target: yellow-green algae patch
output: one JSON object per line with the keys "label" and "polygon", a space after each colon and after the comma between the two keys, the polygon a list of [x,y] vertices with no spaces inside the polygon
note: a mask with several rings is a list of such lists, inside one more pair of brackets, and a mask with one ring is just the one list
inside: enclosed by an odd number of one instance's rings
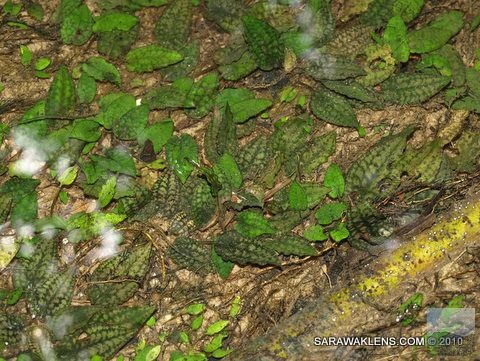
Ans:
{"label": "yellow-green algae patch", "polygon": [[356,309],[362,306],[362,302],[355,301],[355,295],[361,293],[363,297],[375,298],[383,295],[394,289],[408,277],[413,277],[429,268],[434,267],[437,262],[443,259],[450,250],[460,246],[480,232],[480,201],[466,203],[463,207],[454,210],[451,218],[440,221],[430,229],[419,234],[411,240],[407,240],[398,248],[373,267],[377,268],[376,275],[362,279],[358,284],[335,293],[330,297],[330,301],[335,305],[338,316],[348,316]]}

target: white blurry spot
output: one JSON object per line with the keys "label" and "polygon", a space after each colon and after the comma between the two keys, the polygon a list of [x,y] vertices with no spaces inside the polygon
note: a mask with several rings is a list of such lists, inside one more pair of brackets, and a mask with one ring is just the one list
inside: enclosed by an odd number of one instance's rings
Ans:
{"label": "white blurry spot", "polygon": [[31,334],[33,341],[37,347],[36,347],[40,352],[43,359],[53,361],[58,360],[54,351],[52,342],[50,341],[48,333],[40,327],[37,327],[33,329]]}
{"label": "white blurry spot", "polygon": [[106,227],[102,230],[101,241],[101,245],[96,251],[95,257],[100,258],[106,258],[111,257],[118,253],[118,246],[122,241],[123,237],[121,233],[113,228]]}
{"label": "white blurry spot", "polygon": [[137,99],[136,100],[136,106],[140,106],[142,104],[142,100],[143,99],[139,98]]}
{"label": "white blurry spot", "polygon": [[47,323],[54,336],[58,339],[62,339],[67,333],[69,328],[73,323],[74,320],[72,315],[67,314],[63,314],[60,316],[56,317],[47,319]]}
{"label": "white blurry spot", "polygon": [[48,150],[46,146],[23,130],[19,131],[14,131],[14,140],[17,147],[21,149],[21,154],[19,159],[14,163],[13,170],[15,174],[22,174],[31,176],[38,172],[46,163]]}
{"label": "white blurry spot", "polygon": [[57,160],[54,167],[55,170],[57,175],[59,176],[63,174],[67,169],[70,165],[70,158],[64,155],[61,155]]}
{"label": "white blurry spot", "polygon": [[32,238],[34,234],[35,230],[35,228],[32,224],[24,223],[25,224],[20,224],[18,225],[16,230],[17,232],[17,236],[20,238]]}
{"label": "white blurry spot", "polygon": [[397,239],[393,238],[389,238],[391,239],[388,239],[383,242],[382,243],[382,248],[388,251],[393,251],[397,249],[400,245],[400,243]]}

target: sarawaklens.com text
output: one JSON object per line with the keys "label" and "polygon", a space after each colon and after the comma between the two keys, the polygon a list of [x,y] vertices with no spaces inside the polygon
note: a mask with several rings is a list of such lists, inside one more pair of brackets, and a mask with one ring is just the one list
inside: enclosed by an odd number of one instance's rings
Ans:
{"label": "sarawaklens.com text", "polygon": [[427,343],[424,337],[382,337],[378,336],[376,337],[360,336],[338,337],[329,337],[314,337],[314,345],[317,346],[423,346]]}

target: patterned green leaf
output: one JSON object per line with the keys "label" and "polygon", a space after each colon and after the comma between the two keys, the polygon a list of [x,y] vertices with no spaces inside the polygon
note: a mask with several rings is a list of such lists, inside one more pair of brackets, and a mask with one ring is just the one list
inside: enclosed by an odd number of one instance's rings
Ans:
{"label": "patterned green leaf", "polygon": [[178,50],[182,49],[188,41],[191,29],[193,5],[191,0],[177,0],[170,3],[161,16],[155,27],[155,34],[158,44],[167,48]]}
{"label": "patterned green leaf", "polygon": [[82,64],[82,70],[87,74],[96,79],[94,80],[111,82],[120,85],[121,80],[120,78],[120,74],[116,67],[111,63],[100,57],[90,57],[86,63]]}
{"label": "patterned green leaf", "polygon": [[193,85],[193,80],[187,77],[176,79],[171,86],[164,86],[152,89],[144,96],[143,103],[149,105],[150,109],[163,109],[167,108],[186,107],[190,108],[194,107],[193,100],[187,98]]}
{"label": "patterned green leaf", "polygon": [[332,131],[324,135],[314,138],[300,156],[299,161],[299,170],[302,175],[309,175],[314,171],[322,164],[326,162],[331,155],[335,152],[336,142],[336,133]]}
{"label": "patterned green leaf", "polygon": [[97,33],[102,32],[109,32],[117,30],[124,31],[128,31],[138,24],[138,18],[135,16],[127,13],[119,12],[109,12],[99,16],[95,18],[95,23],[93,26],[93,31]]}
{"label": "patterned green leaf", "polygon": [[316,212],[315,216],[318,222],[322,225],[327,225],[331,223],[336,220],[340,219],[342,215],[347,209],[346,205],[342,202],[332,202],[334,203],[329,203],[323,206]]}
{"label": "patterned green leaf", "polygon": [[312,36],[316,46],[319,47],[327,43],[331,38],[335,29],[335,18],[332,12],[331,6],[331,2],[322,0],[308,0],[305,9],[299,16],[301,28],[304,32]]}
{"label": "patterned green leaf", "polygon": [[194,69],[197,64],[199,55],[199,41],[194,41],[189,43],[183,48],[178,50],[181,55],[182,55],[183,59],[181,62],[171,65],[161,69],[160,71],[164,77],[165,80],[169,81],[173,81],[179,78],[185,77]]}
{"label": "patterned green leaf", "polygon": [[425,183],[433,182],[440,168],[442,160],[442,145],[440,140],[434,140],[417,149],[407,149],[405,156],[406,170],[408,174],[414,177],[418,182]]}
{"label": "patterned green leaf", "polygon": [[[406,140],[414,131],[416,127],[408,127],[400,133],[384,137],[369,149],[367,153],[354,162],[349,169],[346,178],[346,193],[357,192],[363,197],[367,197],[374,196],[381,193],[380,186],[386,179],[390,180],[393,188],[401,170],[395,168],[396,164],[401,158],[406,145]],[[388,189],[384,192],[388,195]]]}
{"label": "patterned green leaf", "polygon": [[259,136],[239,150],[236,160],[244,179],[253,179],[262,174],[269,161],[271,151],[271,147],[267,137],[263,136]]}
{"label": "patterned green leaf", "polygon": [[166,154],[167,160],[170,166],[183,184],[190,175],[194,168],[193,163],[199,163],[198,154],[198,147],[194,139],[189,134],[184,134],[179,137],[174,137],[170,138],[166,145]]}
{"label": "patterned green leaf", "polygon": [[168,118],[162,121],[154,123],[147,128],[143,132],[138,135],[138,141],[142,146],[147,139],[151,141],[153,145],[155,153],[159,152],[171,137],[173,135],[174,127],[173,121]]}
{"label": "patterned green leaf", "polygon": [[23,332],[25,330],[25,326],[19,318],[13,314],[4,312],[0,312],[0,342],[5,345],[16,345],[21,341]]}
{"label": "patterned green leaf", "polygon": [[[89,319],[87,324],[75,330],[62,339],[60,343],[56,345],[55,350],[59,360],[72,361],[82,361],[86,359],[90,359],[93,355],[98,355],[106,359],[112,358],[118,351],[122,347],[136,334],[138,330],[148,319],[154,311],[153,307],[142,306],[144,307],[116,307],[112,309],[100,309]],[[65,314],[64,319],[71,319],[69,314]]]}
{"label": "patterned green leaf", "polygon": [[420,103],[429,99],[450,83],[451,79],[450,77],[441,76],[433,74],[427,74],[418,73],[414,74],[399,74],[388,79],[381,84],[381,95],[386,102],[397,104],[403,104]]}
{"label": "patterned green leaf", "polygon": [[186,100],[187,103],[193,103],[195,107],[194,109],[189,109],[187,112],[188,115],[195,118],[202,118],[209,113],[214,104],[215,96],[217,92],[219,85],[219,79],[217,73],[213,72],[203,77],[192,86]]}
{"label": "patterned green leaf", "polygon": [[80,103],[88,104],[92,102],[96,95],[97,87],[95,80],[90,76],[83,72],[77,82],[77,92],[78,98]]}
{"label": "patterned green leaf", "polygon": [[352,108],[346,99],[330,91],[322,90],[318,90],[314,94],[311,100],[310,106],[314,115],[323,120],[334,125],[358,128],[360,125]]}
{"label": "patterned green leaf", "polygon": [[329,53],[334,54],[347,56],[353,58],[359,54],[363,53],[366,47],[373,42],[371,35],[371,32],[375,29],[371,26],[357,23],[358,22],[351,22],[344,27],[335,30],[335,34],[331,42],[329,43],[327,48]]}
{"label": "patterned green leaf", "polygon": [[235,81],[245,77],[250,74],[257,69],[257,64],[252,54],[247,50],[239,59],[228,64],[220,65],[218,69],[222,76],[226,80]]}
{"label": "patterned green leaf", "polygon": [[238,146],[235,126],[233,122],[233,116],[228,105],[227,105],[221,117],[217,116],[214,116],[208,125],[205,133],[204,142],[204,147],[207,158],[210,162],[214,163],[225,153],[236,154]]}
{"label": "patterned green leaf", "polygon": [[132,249],[126,250],[119,254],[100,263],[91,276],[91,283],[85,292],[92,304],[109,305],[118,305],[123,303],[133,296],[137,290],[148,269],[151,252],[151,243],[146,243]]}
{"label": "patterned green leaf", "polygon": [[295,211],[300,211],[304,210],[308,208],[308,200],[306,191],[298,181],[293,181],[290,185],[288,189],[288,196],[289,200],[290,208]]}
{"label": "patterned green leaf", "polygon": [[213,170],[214,174],[215,174],[222,189],[222,194],[229,193],[234,190],[237,190],[241,187],[243,179],[242,180],[242,175],[233,157],[228,153],[224,153],[218,160],[218,162],[214,165]]}
{"label": "patterned green leaf", "polygon": [[317,80],[340,80],[366,74],[365,72],[357,63],[350,59],[342,56],[323,53],[316,53],[310,61],[309,65],[306,69],[306,74]]}
{"label": "patterned green leaf", "polygon": [[293,235],[283,236],[278,238],[266,240],[266,246],[271,249],[278,253],[288,256],[292,255],[301,257],[306,256],[315,256],[317,253],[316,249],[310,245],[310,242],[304,238]]}
{"label": "patterned green leaf", "polygon": [[102,97],[99,101],[100,111],[95,119],[96,121],[107,129],[111,129],[114,122],[125,114],[130,110],[136,106],[136,101],[134,96],[130,94],[120,93],[111,93]]}
{"label": "patterned green leaf", "polygon": [[60,273],[56,268],[52,269],[52,265],[47,265],[43,264],[42,266],[48,269],[47,273],[44,278],[38,278],[33,286],[28,289],[27,294],[29,300],[32,313],[43,317],[52,315],[61,311],[69,306],[73,292],[73,288],[75,279],[75,273],[73,269],[69,269]]}
{"label": "patterned green leaf", "polygon": [[402,18],[405,23],[407,23],[411,21],[417,17],[424,5],[424,0],[396,0],[393,6],[393,14]]}
{"label": "patterned green leaf", "polygon": [[280,35],[277,30],[267,23],[250,15],[242,17],[244,28],[244,36],[250,51],[254,57],[260,69],[268,71],[281,66],[283,62],[284,54],[284,47],[281,41]]}
{"label": "patterned green leaf", "polygon": [[390,18],[392,17],[393,13],[393,7],[396,0],[373,0],[369,5],[367,11],[360,16],[360,20],[363,24],[367,25],[372,26],[377,29],[385,25]]}
{"label": "patterned green leaf", "polygon": [[92,28],[94,24],[94,20],[92,15],[89,9],[86,5],[82,5],[68,13],[63,21],[60,32],[62,39],[65,44],[81,45],[87,42],[92,34]]}
{"label": "patterned green leaf", "polygon": [[328,194],[332,198],[342,197],[345,190],[345,183],[342,172],[340,168],[337,164],[333,163],[327,168],[327,170],[325,174],[323,183],[325,187],[329,187],[332,191]]}
{"label": "patterned green leaf", "polygon": [[350,233],[346,227],[344,223],[338,223],[333,230],[329,233],[333,241],[338,242],[339,242],[349,237]]}
{"label": "patterned green leaf", "polygon": [[408,42],[411,52],[416,53],[426,53],[440,48],[444,45],[455,35],[460,31],[463,26],[463,13],[459,11],[450,11],[439,16],[423,27],[417,30],[413,30],[407,34]]}
{"label": "patterned green leaf", "polygon": [[256,239],[251,239],[245,238],[235,231],[227,231],[216,238],[214,245],[215,252],[223,259],[242,265],[248,264],[265,265],[271,264],[278,265],[279,261],[274,251],[266,247],[263,241]]}
{"label": "patterned green leaf", "polygon": [[126,56],[127,66],[128,70],[141,73],[144,72],[148,72],[180,62],[184,58],[181,54],[173,50],[155,45],[149,45],[137,48],[136,48],[129,51]]}
{"label": "patterned green leaf", "polygon": [[234,266],[234,263],[227,261],[223,260],[215,251],[213,247],[212,246],[212,250],[211,259],[215,269],[222,279],[227,279],[230,274]]}
{"label": "patterned green leaf", "polygon": [[38,185],[39,181],[35,179],[14,177],[9,179],[0,186],[0,196],[8,196],[12,200],[6,202],[11,204],[11,222],[15,225],[21,223],[33,221],[37,216],[37,193],[35,189]]}
{"label": "patterned green leaf", "polygon": [[66,67],[62,65],[57,72],[51,85],[48,93],[48,97],[45,106],[45,114],[52,116],[61,116],[68,115],[73,109],[75,102],[75,91],[73,81]]}
{"label": "patterned green leaf", "polygon": [[179,267],[184,268],[197,273],[203,275],[213,272],[213,265],[211,259],[211,247],[192,238],[184,237],[177,237],[174,243],[168,248],[168,254]]}
{"label": "patterned green leaf", "polygon": [[369,102],[374,103],[378,102],[378,100],[375,93],[361,84],[355,81],[348,80],[334,81],[326,80],[322,80],[322,84],[329,89],[337,93],[345,96],[349,98],[358,100],[362,102]]}
{"label": "patterned green leaf", "polygon": [[242,15],[246,12],[246,7],[244,3],[240,1],[234,0],[205,0],[206,14],[207,20],[213,21],[222,28],[227,31],[232,33],[236,30],[240,28],[242,24],[240,20]]}
{"label": "patterned green leaf", "polygon": [[148,122],[149,108],[145,103],[141,105],[133,108],[119,118],[113,122],[112,127],[113,132],[118,139],[127,140],[131,140],[135,139],[140,136],[145,129]]}
{"label": "patterned green leaf", "polygon": [[98,52],[107,56],[112,59],[115,59],[127,53],[135,41],[138,35],[139,25],[135,25],[131,30],[127,31],[117,30],[101,32],[97,33],[97,46]]}

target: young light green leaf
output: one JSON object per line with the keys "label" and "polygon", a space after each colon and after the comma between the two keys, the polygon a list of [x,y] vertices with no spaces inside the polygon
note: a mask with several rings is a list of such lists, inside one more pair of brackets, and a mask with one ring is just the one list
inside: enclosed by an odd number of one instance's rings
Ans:
{"label": "young light green leaf", "polygon": [[334,229],[329,233],[333,241],[338,242],[339,242],[347,238],[350,234],[350,233],[343,222],[341,222],[336,225]]}
{"label": "young light green leaf", "polygon": [[385,42],[390,45],[390,47],[392,50],[392,54],[395,59],[400,62],[404,62],[408,61],[410,53],[409,46],[407,40],[407,28],[405,24],[400,16],[394,16],[388,22],[383,35]]}
{"label": "young light green leaf", "polygon": [[194,303],[196,304],[192,304],[187,307],[186,312],[191,315],[197,315],[205,311],[206,308],[204,304],[202,303]]}
{"label": "young light green leaf", "polygon": [[166,155],[168,163],[181,182],[184,183],[194,169],[194,164],[198,164],[199,161],[198,156],[198,147],[194,139],[189,134],[184,134],[179,137],[174,137],[170,138],[166,145]]}
{"label": "young light green leaf", "polygon": [[226,333],[222,333],[217,335],[214,338],[204,346],[203,350],[208,353],[211,353],[220,348],[222,345],[223,340],[227,337],[227,334]]}
{"label": "young light green leaf", "polygon": [[82,70],[96,80],[101,81],[111,82],[115,84],[120,85],[121,80],[119,71],[113,64],[100,57],[90,57],[87,62],[82,64]]}
{"label": "young light green leaf", "polygon": [[223,260],[215,251],[212,246],[212,250],[211,257],[212,263],[215,269],[222,279],[227,279],[231,272],[234,266],[234,263],[227,261]]}
{"label": "young light green leaf", "polygon": [[138,22],[138,18],[135,16],[127,13],[119,12],[109,12],[95,18],[95,23],[92,30],[97,33],[102,32],[111,32],[115,30],[128,31],[134,27]]}
{"label": "young light green leaf", "polygon": [[271,100],[265,99],[247,99],[242,101],[230,104],[231,106],[231,110],[233,114],[233,119],[235,123],[243,123],[253,116],[257,115],[262,112],[269,108],[272,104]]}
{"label": "young light green leaf", "polygon": [[332,202],[334,203],[329,203],[323,206],[316,212],[315,216],[318,222],[322,225],[327,225],[331,223],[336,220],[340,219],[347,208],[343,202]]}
{"label": "young light green leaf", "polygon": [[176,51],[155,45],[148,45],[131,50],[127,53],[126,58],[127,66],[128,70],[140,73],[145,72],[150,72],[156,69],[162,68],[179,62],[183,60],[183,56]]}
{"label": "young light green leaf", "polygon": [[34,67],[35,69],[40,71],[45,69],[50,66],[51,62],[52,62],[50,58],[46,58],[42,57],[43,58],[39,58],[35,63]]}
{"label": "young light green leaf", "polygon": [[393,14],[402,18],[405,23],[409,22],[416,18],[420,12],[424,4],[424,0],[396,0],[393,6]]}
{"label": "young light green leaf", "polygon": [[66,186],[72,184],[75,180],[77,176],[79,168],[77,165],[66,168],[58,177],[58,181],[62,186]]}
{"label": "young light green leaf", "polygon": [[195,317],[192,321],[190,325],[191,329],[194,331],[198,329],[202,326],[204,318],[204,316],[202,315],[198,315],[200,316]]}
{"label": "young light green leaf", "polygon": [[230,317],[235,317],[240,313],[241,307],[241,298],[240,296],[236,296],[232,303],[229,314]]}
{"label": "young light green leaf", "polygon": [[252,238],[265,234],[275,234],[276,232],[275,228],[264,218],[262,214],[257,212],[251,211],[241,211],[237,216],[237,223],[235,227],[236,230],[245,237]]}
{"label": "young light green leaf", "polygon": [[345,183],[344,178],[342,172],[340,168],[337,164],[333,163],[327,168],[324,179],[324,186],[329,187],[331,190],[329,194],[330,197],[333,198],[341,197],[345,190]]}
{"label": "young light green leaf", "polygon": [[304,210],[308,208],[308,202],[307,195],[305,190],[299,182],[295,180],[290,185],[288,191],[289,204],[291,209],[295,211],[300,211]]}
{"label": "young light green leaf", "polygon": [[304,237],[308,240],[316,242],[317,241],[323,241],[328,239],[328,237],[324,232],[323,227],[322,227],[318,225],[314,225],[305,229],[303,236]]}
{"label": "young light green leaf", "polygon": [[115,193],[117,183],[117,179],[116,176],[111,176],[107,181],[102,187],[99,194],[99,200],[101,208],[103,208],[109,204],[113,198],[113,197]]}
{"label": "young light green leaf", "polygon": [[25,45],[20,45],[20,58],[22,65],[27,66],[31,63],[33,56],[33,55],[29,48]]}
{"label": "young light green leaf", "polygon": [[218,333],[224,329],[229,323],[229,321],[227,320],[219,320],[211,325],[207,328],[206,333],[208,335],[213,335]]}

